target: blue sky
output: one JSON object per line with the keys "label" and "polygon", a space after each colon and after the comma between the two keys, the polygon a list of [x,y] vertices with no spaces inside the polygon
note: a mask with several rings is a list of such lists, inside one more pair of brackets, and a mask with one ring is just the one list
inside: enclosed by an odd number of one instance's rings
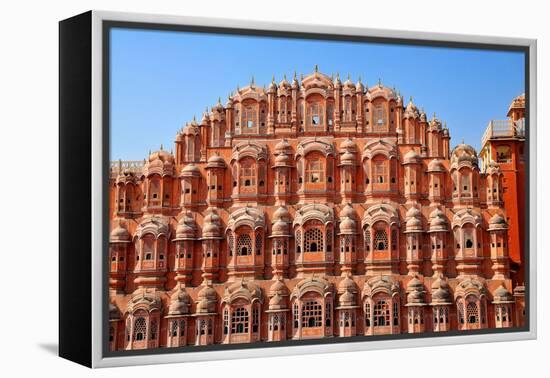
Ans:
{"label": "blue sky", "polygon": [[228,94],[248,84],[253,75],[257,86],[270,84],[273,74],[278,82],[286,75],[290,79],[295,71],[306,74],[311,73],[316,63],[320,71],[329,75],[338,71],[343,82],[349,75],[355,83],[360,75],[364,84],[375,85],[380,78],[383,84],[400,90],[406,101],[412,96],[416,105],[424,108],[429,117],[435,112],[440,119],[447,122],[451,135],[451,147],[464,140],[479,150],[481,137],[489,120],[506,118],[507,109],[511,99],[524,91],[524,57],[522,53],[480,50],[406,46],[368,43],[326,41],[221,35],[201,33],[112,29],[111,34],[111,160],[140,160],[146,157],[149,150],[157,150],[162,143],[167,150],[172,149],[176,131],[195,116],[200,119],[206,107],[214,105],[220,96],[225,105]]}

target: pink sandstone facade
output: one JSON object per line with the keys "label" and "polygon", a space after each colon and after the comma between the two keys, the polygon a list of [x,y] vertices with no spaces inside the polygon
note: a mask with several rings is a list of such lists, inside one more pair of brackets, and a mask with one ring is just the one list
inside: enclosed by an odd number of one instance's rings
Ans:
{"label": "pink sandstone facade", "polygon": [[198,122],[194,120],[176,134],[174,153],[159,149],[142,162],[112,162],[110,192],[111,235],[109,244],[110,350],[124,350],[195,345],[272,342],[281,340],[519,327],[525,323],[524,280],[510,277],[511,244],[502,187],[503,173],[495,159],[484,163],[482,172],[475,149],[463,143],[450,150],[450,132],[434,115],[430,120],[411,100],[405,105],[399,93],[379,83],[373,87],[329,77],[315,70],[311,75],[262,88],[252,83],[231,95],[224,106],[220,101]]}

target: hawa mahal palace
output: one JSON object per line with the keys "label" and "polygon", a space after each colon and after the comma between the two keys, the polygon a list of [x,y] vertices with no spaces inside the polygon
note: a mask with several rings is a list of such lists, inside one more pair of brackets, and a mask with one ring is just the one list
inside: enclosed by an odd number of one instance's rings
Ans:
{"label": "hawa mahal palace", "polygon": [[109,344],[111,351],[194,345],[249,343],[300,339],[519,327],[525,323],[525,288],[523,279],[524,169],[525,96],[512,99],[507,120],[490,122],[483,137],[480,155],[469,144],[459,144],[451,150],[449,129],[434,114],[431,119],[410,100],[406,105],[398,92],[379,83],[372,87],[323,74],[316,69],[311,75],[258,88],[254,82],[230,95],[225,105],[219,101],[198,121],[194,120],[176,133],[174,154],[161,148],[142,161],[111,162],[110,191],[109,285]]}

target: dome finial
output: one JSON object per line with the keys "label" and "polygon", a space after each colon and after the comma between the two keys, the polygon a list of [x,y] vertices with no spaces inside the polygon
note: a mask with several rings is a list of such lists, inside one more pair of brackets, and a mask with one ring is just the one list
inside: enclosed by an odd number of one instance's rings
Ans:
{"label": "dome finial", "polygon": [[378,86],[381,87],[382,86],[381,79],[379,76],[378,82]]}
{"label": "dome finial", "polygon": [[358,79],[358,83],[361,83],[361,76],[359,76]]}
{"label": "dome finial", "polygon": [[275,83],[275,75],[272,75],[272,83]]}
{"label": "dome finial", "polygon": [[221,97],[218,97],[218,105],[221,105]]}
{"label": "dome finial", "polygon": [[253,75],[251,78],[250,87],[251,85],[251,87],[255,85],[255,80]]}
{"label": "dome finial", "polygon": [[464,138],[462,138],[462,144],[465,144]]}
{"label": "dome finial", "polygon": [[413,96],[410,96],[410,99],[409,99],[412,104],[413,102]]}
{"label": "dome finial", "polygon": [[160,145],[160,149],[162,152],[163,148],[163,144]]}
{"label": "dome finial", "polygon": [[283,80],[286,81],[287,81],[287,79],[286,72],[283,76]]}
{"label": "dome finial", "polygon": [[314,72],[316,72],[317,74],[318,70],[318,66],[316,63],[314,66]]}
{"label": "dome finial", "polygon": [[347,80],[350,80],[350,73],[348,73],[347,76]]}
{"label": "dome finial", "polygon": [[297,74],[296,70],[294,70],[293,77],[294,80],[298,79],[297,78]]}

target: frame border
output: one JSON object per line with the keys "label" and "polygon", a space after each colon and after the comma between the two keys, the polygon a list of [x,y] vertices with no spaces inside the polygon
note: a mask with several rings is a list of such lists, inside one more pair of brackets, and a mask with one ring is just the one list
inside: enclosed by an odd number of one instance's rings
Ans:
{"label": "frame border", "polygon": [[[373,29],[305,24],[274,23],[226,19],[113,12],[92,11],[92,105],[92,150],[91,154],[92,186],[92,224],[91,235],[92,251],[91,334],[92,346],[91,353],[92,367],[108,367],[162,363],[187,362],[337,352],[432,346],[437,339],[436,345],[443,345],[536,339],[536,274],[537,218],[536,141],[536,125],[536,40],[531,39]],[[105,249],[108,244],[109,222],[104,222],[103,214],[108,210],[108,183],[105,179],[109,171],[109,146],[109,103],[105,102],[110,89],[102,84],[109,73],[104,54],[108,36],[106,25],[176,31],[190,29],[201,29],[234,34],[250,34],[261,36],[287,37],[291,34],[302,34],[299,38],[346,40],[353,38],[368,42],[423,45],[436,47],[465,48],[517,51],[525,52],[525,86],[527,115],[526,140],[528,151],[526,162],[529,185],[525,209],[529,237],[525,239],[526,279],[526,297],[527,307],[526,330],[490,331],[448,334],[441,336],[429,333],[413,337],[404,335],[365,340],[344,340],[337,342],[320,339],[288,345],[240,344],[229,348],[218,345],[216,350],[199,350],[181,351],[179,347],[172,351],[165,349],[128,353],[107,352],[105,321],[108,298],[105,294],[107,259],[103,258]]]}

